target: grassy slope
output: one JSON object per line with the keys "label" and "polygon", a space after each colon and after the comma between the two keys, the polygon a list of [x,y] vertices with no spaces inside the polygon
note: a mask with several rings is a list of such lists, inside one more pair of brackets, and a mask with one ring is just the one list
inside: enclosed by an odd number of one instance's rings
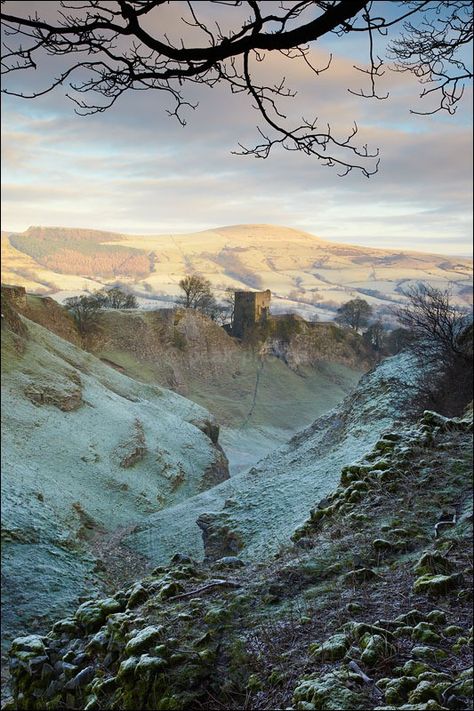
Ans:
{"label": "grassy slope", "polygon": [[[117,609],[127,609],[127,615],[111,615],[103,628],[106,612],[100,600],[90,604],[97,616],[87,623],[83,610],[43,641],[34,639],[19,643],[13,659],[38,654],[32,646],[46,644],[42,662],[69,659],[85,648],[87,654],[70,672],[71,678],[87,667],[87,685],[70,684],[66,693],[65,680],[56,672],[50,708],[60,708],[66,698],[72,708],[111,709],[290,709],[301,711],[324,709],[472,709],[471,653],[472,635],[472,550],[472,421],[448,421],[428,415],[419,424],[399,429],[392,438],[383,438],[358,466],[343,470],[339,487],[309,519],[294,544],[281,548],[277,556],[236,569],[182,559],[157,569],[136,588],[115,595]],[[18,665],[14,667],[16,699],[8,708],[40,709],[51,678]],[[456,511],[457,523],[434,536],[434,525],[446,511]],[[421,576],[439,587],[421,591],[416,588]],[[138,637],[146,626],[149,636]],[[446,575],[440,586],[438,573]]]}
{"label": "grassy slope", "polygon": [[222,527],[235,533],[243,542],[242,556],[247,560],[263,559],[288,540],[292,529],[301,524],[307,514],[308,502],[328,494],[336,483],[341,467],[350,463],[375,442],[382,432],[400,418],[406,418],[413,396],[409,382],[412,363],[408,357],[402,355],[383,362],[377,370],[363,376],[356,390],[330,412],[323,416],[281,448],[270,454],[247,472],[233,476],[230,480],[179,505],[150,516],[145,526],[140,526],[126,540],[136,550],[145,551],[155,562],[166,562],[176,550],[201,558],[204,552],[201,534],[195,522],[200,515],[215,511]]}
{"label": "grassy slope", "polygon": [[210,415],[197,405],[170,391],[134,381],[103,364],[99,360],[34,323],[17,317],[17,328],[27,326],[28,334],[15,335],[10,328],[16,324],[8,318],[2,321],[2,531],[4,569],[6,574],[4,614],[4,642],[25,625],[45,624],[41,620],[71,606],[81,593],[98,583],[101,576],[91,540],[137,523],[162,507],[204,489],[204,472],[220,461],[221,455],[202,432],[189,421],[207,419]]}

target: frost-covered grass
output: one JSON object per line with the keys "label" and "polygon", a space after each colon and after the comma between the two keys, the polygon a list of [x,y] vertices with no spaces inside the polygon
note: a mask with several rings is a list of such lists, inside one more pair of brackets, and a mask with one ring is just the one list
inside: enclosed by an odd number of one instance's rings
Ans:
{"label": "frost-covered grass", "polygon": [[[67,610],[73,601],[98,578],[84,538],[95,533],[137,524],[164,506],[178,502],[202,490],[204,470],[215,463],[216,451],[211,442],[190,420],[208,419],[210,414],[198,405],[168,390],[132,380],[38,325],[26,320],[29,333],[22,356],[14,349],[11,332],[2,329],[2,511],[4,570],[7,581],[5,601],[5,632],[20,629],[22,622],[52,611]],[[133,466],[125,469],[120,462],[131,455],[139,458]],[[77,397],[83,398],[80,407],[64,412],[60,407],[77,407]],[[39,404],[42,392],[48,403]]]}
{"label": "frost-covered grass", "polygon": [[404,353],[383,362],[378,368],[362,378],[357,389],[340,404],[286,444],[260,461],[256,466],[207,491],[180,504],[153,515],[127,539],[138,550],[144,551],[157,562],[165,562],[176,550],[201,558],[204,552],[200,531],[195,522],[202,512],[223,512],[227,519],[227,524],[241,536],[245,544],[240,556],[248,560],[263,559],[288,541],[293,530],[303,523],[311,507],[336,487],[342,466],[352,462],[373,446],[383,431],[391,427],[396,421],[408,419],[407,410],[413,396],[412,384],[415,370],[412,359]]}

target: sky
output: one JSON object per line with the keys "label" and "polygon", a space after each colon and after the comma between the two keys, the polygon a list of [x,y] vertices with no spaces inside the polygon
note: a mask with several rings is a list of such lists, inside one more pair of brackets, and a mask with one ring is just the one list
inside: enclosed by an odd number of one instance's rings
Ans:
{"label": "sky", "polygon": [[[313,158],[280,150],[265,160],[233,155],[240,141],[247,145],[259,141],[255,125],[262,125],[247,96],[231,94],[224,86],[191,88],[189,98],[200,101],[197,109],[188,111],[184,128],[166,114],[169,105],[158,91],[136,92],[123,96],[113,108],[95,116],[77,117],[62,88],[33,102],[5,95],[2,106],[2,230],[22,231],[31,225],[82,227],[141,234],[192,232],[230,224],[263,223],[283,225],[305,230],[327,240],[373,246],[466,255],[472,253],[472,106],[470,90],[455,116],[439,115],[424,117],[410,114],[409,108],[419,108],[420,87],[411,75],[387,72],[381,81],[380,92],[391,91],[388,101],[358,98],[347,91],[366,88],[365,77],[353,68],[366,62],[366,34],[341,39],[332,35],[311,47],[311,59],[317,66],[324,66],[331,51],[334,59],[329,70],[316,78],[303,64],[269,53],[259,69],[270,82],[286,76],[287,84],[297,89],[298,96],[283,103],[283,110],[296,121],[301,116],[318,116],[322,127],[328,123],[336,134],[343,136],[358,121],[360,142],[381,150],[380,171],[369,179],[354,171],[343,179]],[[51,70],[50,64],[31,75],[15,76],[16,86],[30,87],[43,80]],[[180,2],[164,8],[169,28],[178,32]],[[55,3],[20,2],[22,10],[48,6],[49,11]],[[222,13],[229,9],[214,5],[211,12]]]}

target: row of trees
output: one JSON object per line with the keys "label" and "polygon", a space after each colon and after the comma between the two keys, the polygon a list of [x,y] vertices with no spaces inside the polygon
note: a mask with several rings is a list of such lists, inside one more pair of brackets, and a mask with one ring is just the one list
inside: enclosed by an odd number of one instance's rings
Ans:
{"label": "row of trees", "polygon": [[111,287],[98,290],[90,294],[84,294],[67,298],[64,303],[66,307],[73,317],[81,335],[84,336],[91,332],[97,325],[99,313],[102,309],[129,309],[138,307],[138,301],[134,295],[123,290],[118,287]]}

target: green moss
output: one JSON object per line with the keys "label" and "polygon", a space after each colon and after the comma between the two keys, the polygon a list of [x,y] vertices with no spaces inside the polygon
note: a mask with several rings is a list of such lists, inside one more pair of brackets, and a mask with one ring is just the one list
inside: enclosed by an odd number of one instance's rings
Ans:
{"label": "green moss", "polygon": [[414,676],[403,676],[397,679],[393,679],[385,686],[385,699],[388,704],[400,705],[407,699],[408,693],[416,687],[418,683],[418,679]]}
{"label": "green moss", "polygon": [[418,577],[413,586],[413,591],[416,593],[423,593],[434,596],[439,596],[447,594],[451,590],[459,586],[462,580],[462,576],[459,574],[445,575],[432,575],[426,574]]}
{"label": "green moss", "polygon": [[163,635],[164,628],[161,626],[148,626],[143,629],[138,631],[128,642],[125,647],[124,652],[124,656],[131,656],[148,649]]}
{"label": "green moss", "polygon": [[363,709],[367,707],[367,700],[362,693],[356,693],[355,688],[362,692],[361,683],[361,678],[345,669],[339,669],[322,676],[315,675],[302,680],[294,691],[293,701],[296,705],[296,709],[304,709],[309,707],[300,704],[312,704],[315,710],[338,711]]}
{"label": "green moss", "polygon": [[428,613],[426,618],[429,622],[434,624],[441,625],[446,624],[446,613],[441,610],[433,610]]}
{"label": "green moss", "polygon": [[311,656],[322,661],[334,661],[342,659],[350,646],[350,638],[345,634],[336,634],[327,639],[326,641],[321,644],[315,643],[317,644],[310,645],[309,650]]}
{"label": "green moss", "polygon": [[414,690],[410,693],[408,697],[408,701],[415,704],[425,702],[431,699],[436,701],[440,701],[440,696],[434,687],[431,682],[425,680],[420,682]]}
{"label": "green moss", "polygon": [[432,552],[425,552],[418,561],[414,567],[415,573],[420,576],[427,574],[448,574],[452,572],[453,566],[451,562],[444,556],[438,553]]}
{"label": "green moss", "polygon": [[448,656],[446,651],[441,649],[437,649],[432,647],[426,646],[417,646],[412,649],[412,656],[417,659],[425,660],[430,661],[439,661],[446,658]]}
{"label": "green moss", "polygon": [[441,641],[441,638],[439,634],[437,634],[432,624],[425,622],[419,622],[413,629],[412,634],[412,638],[418,641],[428,644],[436,643]]}

